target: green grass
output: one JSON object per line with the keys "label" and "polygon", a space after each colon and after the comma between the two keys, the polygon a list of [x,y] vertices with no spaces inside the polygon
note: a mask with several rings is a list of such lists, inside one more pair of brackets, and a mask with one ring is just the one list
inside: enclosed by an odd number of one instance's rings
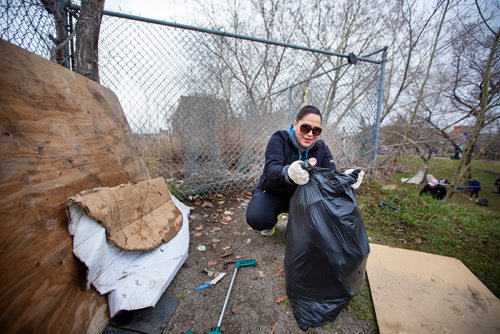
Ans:
{"label": "green grass", "polygon": [[[379,186],[371,185],[363,195],[359,196],[360,206],[365,218],[365,222],[371,242],[458,258],[497,296],[500,296],[500,214],[492,211],[476,210],[452,203],[445,203],[425,196],[421,197],[416,192],[405,189],[391,190],[384,190]],[[377,205],[381,200],[399,208],[399,212],[392,212]]]}
{"label": "green grass", "polygon": [[[500,163],[479,161],[472,162],[472,175],[480,181],[482,189],[479,194],[479,198],[487,198],[489,201],[489,207],[481,207],[474,201],[470,201],[467,192],[457,191],[450,202],[468,207],[474,210],[493,211],[500,213],[500,194],[493,192],[495,188],[494,183],[497,178],[500,177]],[[418,192],[423,188],[424,183],[420,185],[408,184],[401,184],[400,179],[404,177],[411,177],[417,172],[422,165],[422,160],[417,157],[404,157],[398,166],[405,167],[409,171],[405,173],[394,173],[391,177],[390,181],[402,188]],[[457,167],[458,161],[449,159],[437,158],[432,158],[427,172],[439,179],[445,178],[451,181]]]}
{"label": "green grass", "polygon": [[[419,192],[423,185],[410,185],[400,186],[399,178],[413,175],[421,165],[419,159],[408,158],[403,162],[409,169],[409,173],[398,173],[392,176],[392,184],[396,185],[395,190],[387,190],[380,184],[372,182],[361,187],[358,193],[358,198],[365,222],[370,242],[457,258],[463,262],[496,296],[500,296],[500,195],[492,192],[493,188],[486,188],[485,185],[493,185],[494,181],[500,174],[500,164],[481,162],[473,163],[473,175],[481,181],[483,189],[480,193],[480,197],[488,198],[491,202],[488,207],[480,206],[460,192],[454,196],[451,202],[447,203],[424,196],[419,196]],[[359,318],[372,323],[374,327],[373,331],[377,332],[375,316],[368,283],[366,283],[360,293],[348,305]],[[429,172],[438,178],[450,178],[456,167],[456,161],[437,159],[430,164]],[[382,201],[400,209],[396,213],[378,205]]]}

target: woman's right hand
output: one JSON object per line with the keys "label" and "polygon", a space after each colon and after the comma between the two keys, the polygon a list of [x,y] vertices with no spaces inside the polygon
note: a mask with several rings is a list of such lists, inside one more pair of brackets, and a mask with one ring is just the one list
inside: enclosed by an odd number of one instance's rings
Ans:
{"label": "woman's right hand", "polygon": [[308,183],[309,181],[309,175],[308,171],[303,168],[303,161],[299,160],[295,161],[289,166],[288,171],[288,175],[291,180],[298,185],[304,185]]}

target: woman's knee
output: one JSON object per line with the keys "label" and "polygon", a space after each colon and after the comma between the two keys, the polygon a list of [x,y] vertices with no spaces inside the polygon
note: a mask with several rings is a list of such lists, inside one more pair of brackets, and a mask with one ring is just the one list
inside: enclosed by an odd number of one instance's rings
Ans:
{"label": "woman's knee", "polygon": [[269,218],[265,211],[262,208],[255,205],[251,205],[251,203],[249,203],[246,214],[246,218],[247,222],[253,229],[257,230],[261,230],[269,228],[273,227],[271,226],[272,222],[269,222]]}
{"label": "woman's knee", "polygon": [[272,228],[277,222],[275,213],[276,209],[274,208],[272,203],[269,199],[265,198],[264,194],[260,193],[258,194],[254,194],[248,205],[246,213],[246,218],[247,222],[253,229],[258,230],[262,230]]}

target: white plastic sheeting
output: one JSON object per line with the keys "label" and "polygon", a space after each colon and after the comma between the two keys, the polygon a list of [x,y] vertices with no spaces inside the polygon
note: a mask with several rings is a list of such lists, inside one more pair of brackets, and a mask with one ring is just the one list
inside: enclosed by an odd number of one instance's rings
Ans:
{"label": "white plastic sheeting", "polygon": [[[409,178],[401,178],[401,183],[420,184],[424,181],[425,170],[419,170],[416,174]],[[428,174],[427,177],[427,181],[434,178],[434,176],[430,174]]]}
{"label": "white plastic sheeting", "polygon": [[108,304],[111,317],[121,310],[131,310],[154,306],[160,298],[188,256],[189,236],[189,226],[188,215],[191,209],[172,196],[173,202],[182,213],[183,221],[182,227],[178,234],[168,242],[150,251],[141,252],[137,251],[125,252],[107,242],[105,228],[93,219],[87,216],[79,206],[69,205],[70,222],[68,226],[69,233],[74,236],[73,243],[73,252],[88,267],[87,280],[87,287],[94,286],[100,294],[108,294]]}

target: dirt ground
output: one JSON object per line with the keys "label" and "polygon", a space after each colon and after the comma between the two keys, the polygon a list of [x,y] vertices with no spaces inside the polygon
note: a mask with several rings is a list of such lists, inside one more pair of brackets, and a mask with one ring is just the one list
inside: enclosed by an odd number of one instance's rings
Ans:
{"label": "dirt ground", "polygon": [[[256,267],[239,268],[221,327],[222,332],[226,334],[241,333],[258,333],[275,334],[304,333],[296,323],[285,289],[284,264],[286,216],[282,217],[277,226],[276,234],[271,237],[264,237],[247,225],[245,218],[246,207],[249,200],[249,193],[241,198],[228,198],[216,196],[210,200],[197,199],[183,202],[192,208],[190,215],[190,242],[188,258],[166,291],[180,298],[180,302],[163,333],[185,333],[191,330],[195,334],[206,334],[217,324],[234,271],[234,262],[240,259],[254,259],[258,262]],[[357,318],[347,306],[336,320],[321,327],[311,328],[305,333],[371,333],[369,325]],[[213,279],[220,272],[227,272],[226,276],[213,287],[197,292],[196,287]]]}

